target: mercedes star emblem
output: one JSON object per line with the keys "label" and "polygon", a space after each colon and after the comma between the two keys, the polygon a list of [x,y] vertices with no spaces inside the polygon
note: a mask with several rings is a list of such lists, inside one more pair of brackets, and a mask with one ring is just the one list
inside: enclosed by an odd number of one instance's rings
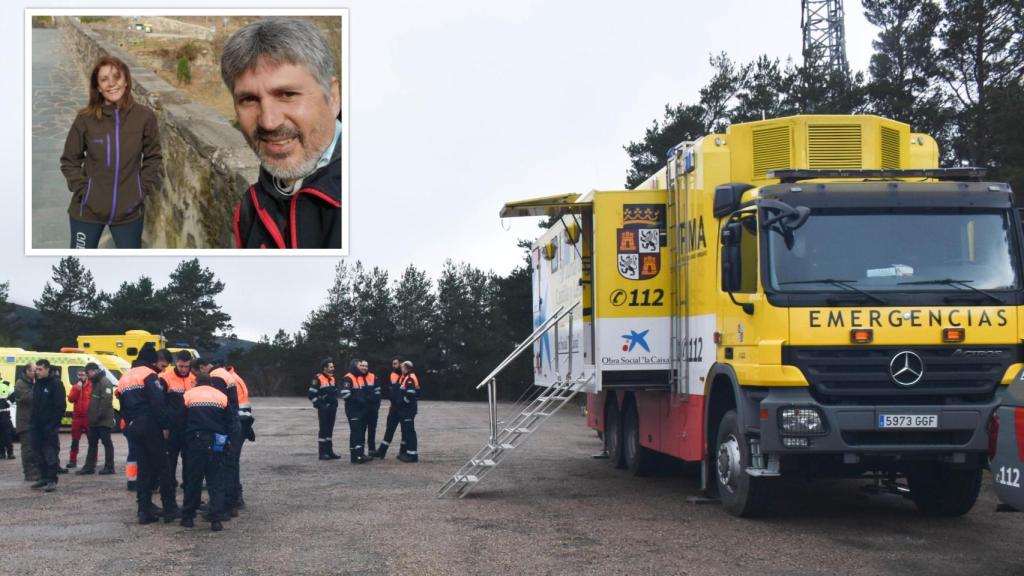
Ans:
{"label": "mercedes star emblem", "polygon": [[889,370],[892,380],[899,385],[906,387],[912,386],[920,381],[924,372],[924,363],[919,355],[911,351],[901,351],[895,355],[890,362]]}

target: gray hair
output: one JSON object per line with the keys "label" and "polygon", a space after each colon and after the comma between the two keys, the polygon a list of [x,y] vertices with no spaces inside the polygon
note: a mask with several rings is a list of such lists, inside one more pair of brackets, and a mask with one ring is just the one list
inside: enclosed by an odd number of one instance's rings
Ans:
{"label": "gray hair", "polygon": [[407,360],[401,363],[401,366],[405,367],[410,370],[412,370],[414,366],[413,362]]}
{"label": "gray hair", "polygon": [[233,95],[235,80],[245,72],[255,69],[261,58],[276,64],[289,63],[306,67],[323,88],[325,96],[329,98],[332,81],[337,77],[336,59],[324,37],[313,23],[305,19],[270,18],[257,21],[242,28],[233,34],[224,47],[221,59],[221,74],[228,89]]}

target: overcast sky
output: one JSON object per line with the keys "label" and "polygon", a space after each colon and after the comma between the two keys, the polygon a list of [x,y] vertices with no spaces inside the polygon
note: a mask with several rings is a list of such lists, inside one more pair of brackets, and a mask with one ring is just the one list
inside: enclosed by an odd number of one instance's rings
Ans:
{"label": "overcast sky", "polygon": [[[350,7],[350,100],[344,129],[351,152],[351,259],[388,269],[394,277],[411,262],[435,276],[448,258],[505,274],[522,260],[515,241],[537,235],[536,220],[500,221],[498,211],[505,201],[552,194],[622,187],[629,162],[622,145],[641,138],[652,119],[661,117],[665,103],[692,102],[710,74],[708,54],[724,51],[740,62],[761,55],[800,60],[800,0],[620,1],[551,0],[491,2],[471,0],[305,2],[302,7]],[[295,332],[308,312],[324,300],[337,258],[201,258],[228,286],[219,300],[242,338],[254,339],[282,328]],[[12,301],[30,306],[48,278],[57,258],[24,256],[24,198],[22,125],[17,125],[3,141],[0,159],[6,178],[5,226],[0,227],[0,281],[10,280]],[[115,290],[121,282],[149,274],[161,286],[180,258],[83,257],[101,290]],[[859,0],[846,1],[847,52],[853,69],[866,70],[876,30],[864,19]],[[24,60],[23,0],[3,3],[0,44],[5,54]],[[9,120],[22,116],[24,91],[21,87],[1,96]],[[76,2],[79,7],[161,7],[170,3]],[[221,2],[217,5],[251,8],[281,6],[282,2]],[[32,8],[67,7],[68,3],[32,3]]]}

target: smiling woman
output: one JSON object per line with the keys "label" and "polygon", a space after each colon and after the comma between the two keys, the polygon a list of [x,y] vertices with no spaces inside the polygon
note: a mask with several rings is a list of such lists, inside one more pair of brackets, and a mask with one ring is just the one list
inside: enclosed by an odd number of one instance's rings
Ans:
{"label": "smiling woman", "polygon": [[71,248],[97,248],[104,227],[109,227],[116,248],[140,248],[144,218],[143,209],[145,197],[161,185],[162,156],[156,116],[150,109],[134,101],[132,94],[132,81],[128,66],[118,58],[105,55],[96,62],[90,75],[89,104],[78,113],[69,131],[60,163],[69,190],[73,195],[68,211],[71,231]]}

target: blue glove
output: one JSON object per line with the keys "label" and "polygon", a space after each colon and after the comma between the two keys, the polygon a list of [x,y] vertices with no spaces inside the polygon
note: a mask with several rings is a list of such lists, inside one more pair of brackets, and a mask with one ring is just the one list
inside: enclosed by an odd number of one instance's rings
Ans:
{"label": "blue glove", "polygon": [[225,447],[227,443],[228,436],[223,434],[218,434],[214,433],[214,443],[212,447],[213,452],[218,453],[224,452]]}

